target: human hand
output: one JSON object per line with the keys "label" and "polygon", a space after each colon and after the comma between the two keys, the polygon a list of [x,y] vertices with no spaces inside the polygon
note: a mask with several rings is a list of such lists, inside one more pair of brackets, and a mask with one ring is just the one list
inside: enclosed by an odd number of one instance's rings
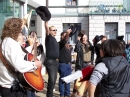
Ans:
{"label": "human hand", "polygon": [[130,40],[128,40],[128,44],[130,44]]}
{"label": "human hand", "polygon": [[27,39],[29,43],[30,46],[34,45],[35,41],[35,39],[29,35]]}
{"label": "human hand", "polygon": [[80,41],[81,37],[80,38],[78,35],[77,40]]}
{"label": "human hand", "polygon": [[40,43],[38,39],[36,41],[38,47],[40,44]]}
{"label": "human hand", "polygon": [[41,61],[36,60],[35,62],[35,66],[38,68],[40,68],[42,64],[41,65]]}
{"label": "human hand", "polygon": [[70,30],[69,28],[66,32],[69,34],[72,32],[71,28]]}

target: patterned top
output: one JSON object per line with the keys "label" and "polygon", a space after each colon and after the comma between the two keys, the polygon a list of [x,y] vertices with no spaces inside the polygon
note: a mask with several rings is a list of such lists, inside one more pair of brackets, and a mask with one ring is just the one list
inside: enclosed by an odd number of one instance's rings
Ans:
{"label": "patterned top", "polygon": [[96,86],[102,79],[104,76],[105,75],[109,74],[108,73],[108,69],[105,64],[101,62],[102,63],[99,63],[96,65],[92,74],[89,81]]}
{"label": "patterned top", "polygon": [[129,47],[125,49],[126,57],[127,60],[130,65],[130,45]]}

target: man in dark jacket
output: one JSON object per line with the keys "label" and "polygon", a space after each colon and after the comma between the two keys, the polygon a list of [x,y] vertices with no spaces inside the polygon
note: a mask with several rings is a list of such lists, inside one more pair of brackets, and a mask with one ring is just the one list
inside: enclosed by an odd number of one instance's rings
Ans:
{"label": "man in dark jacket", "polygon": [[[75,47],[74,51],[77,52],[77,55],[75,67],[75,71],[80,70],[81,70],[87,66],[91,64],[93,64],[94,56],[94,48],[90,42],[89,42],[87,37],[86,32],[85,30],[81,30],[79,34],[78,35],[78,39],[77,37],[78,40]],[[76,85],[76,80],[75,83],[73,91],[72,96],[75,95],[76,92],[78,91]]]}
{"label": "man in dark jacket", "polygon": [[79,40],[78,40],[76,45],[75,48],[75,52],[77,52],[76,66],[75,70],[80,70],[89,65],[89,64],[93,64],[94,56],[94,48],[88,39],[88,38],[85,31],[83,30],[79,33],[83,33],[78,35],[81,35],[81,39],[80,37]]}

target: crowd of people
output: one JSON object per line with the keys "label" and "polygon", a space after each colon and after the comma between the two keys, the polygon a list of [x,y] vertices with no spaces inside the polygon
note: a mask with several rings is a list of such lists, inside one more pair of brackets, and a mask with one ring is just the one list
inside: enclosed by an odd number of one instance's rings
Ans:
{"label": "crowd of people", "polygon": [[[80,76],[77,78],[73,77],[72,72],[71,54],[72,48],[68,42],[71,33],[75,34],[71,28],[70,28],[65,31],[61,33],[61,37],[58,43],[55,37],[57,33],[57,30],[54,25],[49,27],[48,22],[49,20],[44,22],[45,24],[45,34],[46,32],[45,45],[46,51],[44,51],[43,46],[39,41],[37,37],[37,31],[32,31],[27,35],[23,29],[25,26],[25,20],[18,18],[10,18],[5,21],[2,31],[1,39],[0,54],[0,92],[2,97],[36,97],[36,89],[34,89],[22,86],[22,85],[17,77],[17,72],[24,73],[28,72],[32,73],[37,76],[38,76],[35,71],[40,68],[44,65],[47,71],[48,75],[48,80],[46,97],[53,97],[53,91],[55,87],[58,72],[59,76],[59,96],[62,97],[88,97],[86,96],[93,97],[130,97],[130,77],[129,79],[130,73],[130,40],[127,45],[122,38],[125,36],[118,36],[114,39],[109,39],[104,35],[97,35],[93,38],[92,43],[89,39],[85,30],[82,30],[75,33],[78,33],[77,41],[74,50],[77,54],[75,65],[75,73],[79,72]],[[94,68],[88,80],[84,78],[83,74],[89,71],[81,72],[89,66],[95,67]],[[70,81],[69,83],[62,79],[70,76],[74,82],[73,92],[71,94],[70,87]],[[29,53],[37,56],[34,58],[29,62],[27,54]],[[93,56],[96,54],[96,57]],[[30,79],[33,80],[35,79]]]}

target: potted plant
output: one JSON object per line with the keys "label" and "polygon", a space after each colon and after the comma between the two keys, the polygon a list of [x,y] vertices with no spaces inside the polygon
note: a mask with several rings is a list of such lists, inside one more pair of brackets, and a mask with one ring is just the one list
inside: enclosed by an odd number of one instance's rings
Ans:
{"label": "potted plant", "polygon": [[117,12],[120,13],[121,13],[121,10],[123,6],[122,5],[118,5],[118,9]]}

